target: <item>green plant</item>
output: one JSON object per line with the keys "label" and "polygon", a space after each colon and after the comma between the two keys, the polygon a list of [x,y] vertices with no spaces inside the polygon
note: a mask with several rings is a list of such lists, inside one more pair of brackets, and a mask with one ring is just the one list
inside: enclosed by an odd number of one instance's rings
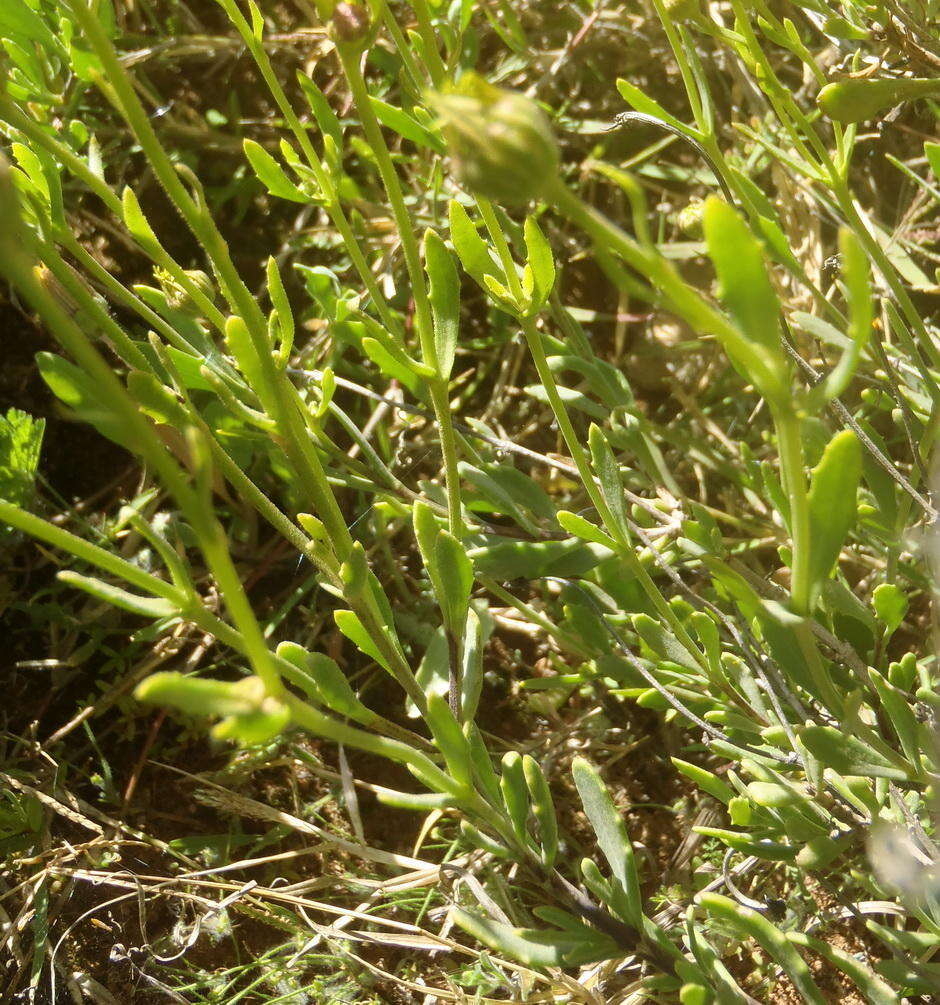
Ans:
{"label": "green plant", "polygon": [[[826,1001],[803,954],[816,956],[873,1002],[933,993],[940,975],[933,953],[940,935],[940,867],[928,829],[935,777],[936,660],[890,646],[912,604],[930,598],[931,578],[908,551],[908,532],[938,519],[924,482],[939,418],[937,331],[909,290],[920,269],[863,210],[852,184],[858,122],[890,103],[932,95],[922,80],[872,81],[842,81],[828,84],[809,46],[827,35],[867,38],[880,11],[848,2],[835,23],[818,24],[826,5],[791,5],[809,16],[805,31],[767,4],[731,0],[727,20],[653,0],[687,92],[691,126],[625,79],[617,90],[636,112],[691,140],[716,174],[701,216],[714,295],[665,254],[640,182],[622,168],[592,160],[585,166],[611,183],[629,206],[632,234],[594,206],[556,142],[548,108],[488,84],[465,66],[462,36],[474,5],[410,5],[417,26],[406,32],[398,6],[318,3],[369,151],[357,153],[393,224],[404,267],[387,269],[407,298],[379,280],[386,266],[361,233],[347,128],[311,76],[299,76],[308,118],[297,113],[265,47],[265,18],[256,3],[219,0],[280,112],[286,135],[275,146],[244,140],[245,158],[269,198],[318,207],[343,244],[352,278],[343,286],[326,268],[302,269],[309,302],[334,335],[333,356],[313,372],[292,285],[272,255],[265,264],[265,300],[248,288],[197,175],[166,150],[115,47],[110,5],[63,0],[58,23],[22,0],[7,25],[13,69],[0,110],[15,165],[0,168],[0,268],[70,356],[38,359],[44,380],[75,415],[135,454],[167,492],[168,526],[129,513],[127,522],[160,560],[151,570],[33,513],[19,483],[35,469],[34,447],[0,502],[2,521],[73,558],[63,582],[167,630],[189,622],[232,652],[246,673],[236,681],[160,671],[137,686],[138,699],[215,721],[214,737],[261,745],[296,729],[405,767],[421,791],[373,786],[380,803],[459,820],[461,845],[481,853],[490,877],[515,868],[529,890],[505,909],[468,881],[450,917],[478,943],[543,975],[617,961],[638,1000],[744,1001],[752,991],[735,960],[741,943],[758,945],[772,984],[782,973],[806,1002]],[[658,710],[684,737],[673,768],[716,806],[716,820],[692,829],[722,851],[719,877],[695,873],[674,909],[655,910],[657,891],[598,766],[576,757],[570,773],[599,856],[581,855],[559,820],[559,787],[536,757],[509,749],[498,764],[479,724],[490,599],[495,597],[551,641],[552,673],[523,682],[527,691]],[[727,416],[767,413],[770,423],[735,447],[643,413],[630,379],[596,352],[564,298],[560,229],[589,252],[613,288],[683,322],[696,349],[714,339],[732,364],[719,377]],[[332,657],[288,639],[272,644],[238,572],[222,485],[312,567],[338,630],[360,656],[394,680],[401,701],[380,713]],[[490,323],[519,331],[571,463],[543,457],[452,415],[469,301]],[[130,187],[116,192],[89,156],[87,130],[61,135],[54,126],[63,66],[109,99],[195,244],[205,270],[176,261]],[[892,897],[904,925],[867,924],[883,955],[863,962],[801,927],[808,911],[796,895],[783,917],[738,890],[729,867],[737,856],[774,891],[819,884],[844,904]],[[407,391],[409,408],[433,420],[443,481],[407,486],[347,404],[381,378]],[[781,216],[754,178],[775,170],[838,223],[838,266],[828,293],[792,248]],[[123,225],[127,246],[153,269],[155,285],[129,286],[110,276],[73,235],[66,207],[76,181]],[[403,560],[383,565],[382,526],[350,520],[342,496],[353,496],[408,537],[425,576],[417,601],[434,613],[430,632],[412,633],[396,599]],[[763,113],[733,128],[743,152],[727,148],[706,54],[719,51],[745,69]],[[379,99],[362,71],[378,32],[386,32],[401,75]],[[566,471],[563,499],[494,454],[493,444]],[[722,488],[726,505],[708,504],[665,459],[687,451]],[[509,6],[486,9],[512,51],[524,50],[526,28]],[[780,74],[797,69],[817,86],[822,117],[797,99]],[[144,325],[146,337],[116,320],[96,288]],[[887,867],[889,836],[911,833],[897,870]],[[907,435],[884,442],[884,419],[896,414]],[[915,175],[934,213],[940,205],[937,187]],[[215,610],[205,592],[204,566],[222,603]],[[519,222],[497,203],[532,208]]]}

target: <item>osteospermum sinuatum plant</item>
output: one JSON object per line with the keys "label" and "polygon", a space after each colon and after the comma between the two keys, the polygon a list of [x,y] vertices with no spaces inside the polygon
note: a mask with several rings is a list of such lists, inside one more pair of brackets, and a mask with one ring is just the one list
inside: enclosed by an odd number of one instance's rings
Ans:
{"label": "osteospermum sinuatum plant", "polygon": [[[692,203],[699,242],[670,242],[645,167],[668,148],[656,143],[629,173],[612,152],[619,122],[593,132],[590,159],[572,138],[576,116],[527,80],[525,4],[315,3],[335,87],[304,71],[286,82],[270,15],[251,0],[217,0],[273,111],[268,135],[242,141],[243,174],[271,206],[300,206],[332,240],[291,270],[279,246],[266,249],[261,296],[227,236],[224,204],[177,152],[150,109],[108,3],[14,1],[0,20],[6,54],[0,106],[0,273],[58,345],[36,359],[42,378],[72,415],[135,456],[155,491],[120,515],[148,560],[50,514],[5,468],[33,474],[37,460],[12,412],[0,451],[0,522],[59,555],[61,581],[166,636],[189,624],[227,654],[224,673],[161,669],[136,684],[134,712],[156,706],[182,721],[209,723],[213,740],[249,750],[310,737],[341,758],[345,801],[355,789],[345,752],[390,775],[360,779],[383,807],[410,811],[451,839],[457,866],[433,862],[445,918],[436,950],[460,945],[497,962],[491,1000],[718,1002],[797,1000],[930,1001],[940,987],[940,854],[936,845],[937,669],[929,631],[936,507],[930,468],[940,409],[936,289],[912,240],[894,242],[860,181],[863,129],[893,108],[938,122],[936,75],[890,62],[863,72],[863,56],[900,16],[891,4],[652,3],[683,89],[669,107],[609,66],[623,118],[670,138],[704,200]],[[681,411],[644,400],[643,372],[607,355],[568,279],[588,261],[607,298],[678,328],[682,343],[665,348],[667,382],[702,366]],[[682,794],[687,860],[676,870],[650,845],[605,739],[653,721],[669,742],[655,755]],[[277,540],[310,580],[319,631],[266,614],[247,580],[236,524]],[[553,723],[560,741],[516,743],[489,712],[500,633],[522,627],[540,670],[519,666],[516,699]],[[89,128],[60,129],[64,115],[98,91],[113,133],[132,146],[172,209],[162,219],[102,161]],[[530,448],[507,414],[491,426],[483,394],[468,386],[485,344],[506,353],[499,381],[529,372],[525,412],[540,424]],[[89,199],[152,279],[128,284],[93,255],[74,209]],[[794,244],[787,204],[763,191],[773,176],[790,199],[826,213],[827,268]],[[940,218],[940,145],[930,141],[896,170],[915,185],[921,217]],[[719,80],[732,62],[760,111],[725,123]],[[398,463],[392,438],[422,421],[422,478]],[[940,62],[936,25],[906,26],[909,58]],[[199,262],[173,257],[173,227],[185,227]],[[479,30],[510,55],[480,57],[468,39]],[[855,54],[830,67],[820,54],[848,38]]]}

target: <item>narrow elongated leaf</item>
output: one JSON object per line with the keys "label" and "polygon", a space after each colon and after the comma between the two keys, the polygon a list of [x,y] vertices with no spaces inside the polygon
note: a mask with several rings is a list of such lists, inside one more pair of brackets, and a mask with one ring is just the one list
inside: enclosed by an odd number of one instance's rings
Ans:
{"label": "narrow elongated leaf", "polygon": [[517,751],[509,751],[503,756],[500,786],[504,804],[517,839],[523,844],[527,844],[527,823],[529,811],[529,797],[522,764],[522,759]]}
{"label": "narrow elongated leaf", "polygon": [[409,793],[390,789],[380,786],[374,786],[373,790],[376,797],[380,803],[397,808],[427,813],[435,810],[444,809],[455,805],[453,797],[444,793]]}
{"label": "narrow elongated leaf", "polygon": [[130,188],[126,187],[122,194],[122,206],[124,223],[132,237],[149,253],[160,251],[160,243],[145,217],[135,194]]}
{"label": "narrow elongated leaf", "polygon": [[372,658],[387,671],[391,672],[390,665],[368,633],[359,618],[353,611],[345,610],[334,611],[334,619],[341,633],[352,641],[360,651]]}
{"label": "narrow elongated leaf", "polygon": [[824,958],[835,968],[847,975],[856,985],[862,993],[865,1001],[871,1005],[896,1005],[899,997],[883,980],[854,956],[823,940],[816,938],[801,931],[788,931],[785,936],[791,943],[816,953]]}
{"label": "narrow elongated leaf", "polygon": [[936,180],[940,180],[940,143],[928,141],[924,145],[925,155]]}
{"label": "narrow elongated leaf", "polygon": [[249,714],[258,708],[261,695],[256,685],[260,683],[254,678],[237,682],[226,682],[200,678],[176,672],[169,671],[152,674],[136,687],[135,694],[136,700],[169,706],[191,715],[202,716],[228,716]]}
{"label": "narrow elongated leaf", "polygon": [[617,89],[626,102],[635,110],[651,116],[669,124],[686,135],[696,137],[700,135],[698,131],[682,122],[673,116],[655,100],[647,95],[636,86],[623,78],[619,78],[616,83]]}
{"label": "narrow elongated leaf", "polygon": [[633,615],[633,625],[637,632],[644,641],[659,657],[667,659],[688,670],[699,671],[699,666],[695,659],[672,633],[663,628],[659,622],[644,614]]}
{"label": "narrow elongated leaf", "polygon": [[595,424],[591,424],[588,438],[593,465],[597,473],[604,499],[611,512],[619,532],[625,538],[629,537],[629,530],[623,488],[620,477],[619,467],[602,429]]}
{"label": "narrow elongated leaf", "polygon": [[449,205],[449,219],[451,239],[455,250],[465,271],[480,285],[484,285],[484,276],[501,277],[501,271],[497,267],[490,254],[486,243],[479,234],[462,205],[455,200]]}
{"label": "narrow elongated leaf", "polygon": [[342,129],[340,122],[326,98],[318,86],[307,74],[298,71],[297,78],[306,99],[321,131],[324,135],[332,137],[337,149],[342,149],[343,142]]}
{"label": "narrow elongated leaf", "polygon": [[613,941],[593,932],[591,936],[576,936],[557,930],[540,930],[515,928],[466,911],[458,907],[453,907],[452,912],[455,921],[466,932],[495,951],[505,954],[527,966],[540,968],[573,965],[604,958],[607,953],[616,950]]}
{"label": "narrow elongated leaf", "polygon": [[429,282],[429,293],[433,316],[435,346],[437,355],[438,372],[443,379],[448,378],[452,369],[459,333],[460,292],[459,279],[453,258],[441,239],[434,231],[429,229],[425,234],[424,243],[425,267]]}
{"label": "narrow elongated leaf", "polygon": [[471,604],[467,612],[466,623],[463,635],[463,662],[461,678],[461,709],[463,721],[472,721],[476,714],[482,692],[484,649],[493,629],[494,621],[487,611],[481,605],[479,614]]}
{"label": "narrow elongated leaf", "polygon": [[229,350],[249,386],[257,392],[264,388],[265,384],[262,378],[262,370],[247,326],[241,317],[231,316],[226,320],[225,331],[225,338]]}
{"label": "narrow elongated leaf", "polygon": [[443,755],[450,774],[460,785],[468,789],[472,787],[472,763],[469,745],[446,700],[439,695],[431,694],[427,700],[427,722],[431,729],[438,747]]}
{"label": "narrow elongated leaf", "polygon": [[613,550],[616,545],[612,538],[601,529],[580,515],[563,510],[557,512],[557,519],[562,528],[583,540],[604,546]]}
{"label": "narrow elongated leaf", "polygon": [[421,384],[421,378],[414,363],[408,355],[390,343],[383,343],[372,337],[364,337],[361,342],[362,349],[387,377],[397,380],[413,394],[418,394]]}
{"label": "narrow elongated leaf", "polygon": [[821,763],[841,774],[877,778],[886,778],[901,781],[908,780],[912,772],[891,761],[854,736],[848,735],[835,727],[823,726],[808,726],[799,731],[800,740]]}
{"label": "narrow elongated leaf", "polygon": [[674,766],[683,774],[690,779],[700,788],[716,799],[726,805],[730,802],[734,795],[733,790],[716,775],[704,768],[672,756],[671,760]]}
{"label": "narrow elongated leaf", "polygon": [[247,138],[243,143],[244,151],[255,174],[271,195],[287,200],[302,203],[310,203],[310,198],[290,180],[276,160],[258,143]]}
{"label": "narrow elongated leaf", "polygon": [[532,811],[538,825],[543,861],[547,868],[551,868],[554,864],[558,849],[558,829],[554,803],[548,783],[538,762],[529,755],[524,755],[522,762],[523,771],[530,795]]}
{"label": "narrow elongated leaf", "polygon": [[424,147],[442,155],[447,151],[442,139],[424,126],[402,109],[394,106],[374,96],[370,96],[370,102],[375,113],[380,122],[403,138],[408,140],[420,147]]}
{"label": "narrow elongated leaf", "polygon": [[743,333],[750,339],[777,353],[781,352],[779,325],[779,302],[768,277],[760,244],[734,209],[716,197],[710,197],[706,202],[703,221],[707,246],[719,280],[719,293]]}
{"label": "narrow elongated leaf", "polygon": [[180,607],[167,598],[149,597],[133,594],[121,588],[94,577],[87,576],[68,570],[63,570],[56,576],[61,582],[82,590],[103,601],[116,607],[144,617],[158,619],[178,615]]}
{"label": "narrow elongated leaf", "polygon": [[322,653],[312,653],[295,643],[286,641],[279,644],[276,651],[277,656],[286,660],[298,669],[305,679],[302,685],[317,700],[339,714],[347,716],[363,724],[373,724],[378,716],[361,702],[351,687],[345,674],[334,660]]}
{"label": "narrow elongated leaf", "polygon": [[893,685],[882,675],[870,667],[869,674],[887,718],[898,737],[905,756],[914,766],[920,768],[921,748],[920,739],[921,729],[911,704],[905,693]]}
{"label": "narrow elongated leaf", "polygon": [[585,812],[597,836],[598,844],[606,859],[623,896],[624,920],[638,928],[642,927],[642,904],[633,848],[623,820],[597,770],[585,759],[578,757],[573,762],[572,770],[575,783]]}
{"label": "narrow elongated leaf", "polygon": [[714,917],[719,919],[740,937],[754,939],[784,970],[807,1005],[825,1005],[825,1000],[817,986],[813,981],[809,967],[780,930],[770,921],[757,912],[738,903],[730,898],[715,893],[702,893],[699,898],[701,905]]}
{"label": "narrow elongated leaf", "polygon": [[473,722],[468,720],[464,725],[463,729],[468,742],[474,777],[478,787],[493,806],[500,806],[502,798],[499,780],[490,757],[478,728]]}
{"label": "narrow elongated leaf", "polygon": [[277,262],[274,256],[270,256],[266,266],[266,273],[268,284],[268,292],[273,308],[279,331],[280,344],[278,348],[278,360],[285,365],[291,353],[295,331],[294,318]]}
{"label": "narrow elongated leaf", "polygon": [[811,597],[814,601],[833,568],[848,534],[856,520],[856,497],[862,469],[861,447],[853,431],[845,430],[836,434],[827,446],[817,467],[813,470],[808,499],[810,522],[810,584]]}
{"label": "narrow elongated leaf", "polygon": [[[728,829],[703,826],[697,826],[692,829],[702,835],[716,838],[729,847],[746,855],[750,855],[770,861],[792,861],[798,853],[798,847],[770,840],[757,840],[747,833]],[[750,803],[743,798],[740,802],[742,810],[749,811]],[[734,811],[734,804],[730,807]]]}
{"label": "narrow elongated leaf", "polygon": [[527,269],[531,270],[532,298],[530,313],[535,314],[543,307],[554,285],[555,279],[555,265],[551,247],[534,218],[530,216],[526,218],[524,226],[524,237],[528,255]]}

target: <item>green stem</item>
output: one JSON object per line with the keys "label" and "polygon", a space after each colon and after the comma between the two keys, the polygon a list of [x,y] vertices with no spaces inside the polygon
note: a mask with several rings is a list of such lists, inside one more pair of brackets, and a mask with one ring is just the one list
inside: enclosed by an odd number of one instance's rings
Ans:
{"label": "green stem", "polygon": [[446,70],[437,46],[437,37],[433,27],[430,11],[426,0],[411,0],[418,24],[418,30],[424,44],[425,54],[433,86],[438,89],[446,78]]}
{"label": "green stem", "polygon": [[799,419],[792,410],[775,411],[773,415],[777,431],[778,445],[782,482],[789,499],[791,544],[791,606],[795,614],[805,618],[810,612],[810,524]]}
{"label": "green stem", "polygon": [[460,786],[426,756],[410,745],[393,739],[374,735],[340,722],[326,715],[295,696],[287,694],[284,698],[296,723],[314,734],[336,742],[348,745],[406,765],[411,765],[420,771],[423,777],[433,781],[438,791],[449,793],[457,797],[464,794]]}
{"label": "green stem", "polygon": [[263,46],[233,0],[219,0],[243,39],[287,124],[299,145],[325,200],[324,207],[342,240],[343,245],[362,281],[376,310],[389,333],[403,344],[403,333],[400,323],[384,296],[338,199],[330,176],[313,146],[306,129],[302,125],[279,82]]}
{"label": "green stem", "polygon": [[845,182],[833,175],[833,190],[839,207],[847,222],[886,281],[905,316],[905,320],[917,336],[919,345],[929,358],[934,368],[940,368],[940,354],[929,333],[922,317],[910,297],[894,266],[870,228],[870,224],[857,209],[850,190]]}
{"label": "green stem", "polygon": [[791,560],[790,604],[792,611],[805,620],[794,629],[801,652],[808,667],[818,695],[830,710],[837,713],[843,706],[843,700],[831,682],[820,654],[817,641],[808,622],[812,612],[810,560],[812,544],[810,529],[810,519],[799,417],[792,409],[779,409],[772,412],[777,434],[782,482],[788,497],[790,510]]}
{"label": "green stem", "polygon": [[352,546],[352,539],[315,450],[306,434],[296,391],[284,374],[278,372],[271,350],[266,321],[257,301],[242,280],[233,263],[226,243],[205,207],[196,202],[184,186],[172,162],[162,147],[123,67],[97,18],[79,0],[69,0],[68,5],[103,65],[111,88],[153,171],[193,234],[211,259],[224,293],[234,311],[242,317],[248,329],[262,386],[257,389],[281,434],[283,448],[303,490],[327,528],[334,548],[342,560]]}
{"label": "green stem", "polygon": [[[571,420],[566,406],[560,395],[545,352],[543,338],[533,318],[521,317],[520,323],[538,375],[570,454],[585,488],[604,525],[617,544],[618,552],[647,595],[659,615],[667,622],[682,644],[696,661],[704,666],[704,658],[678,618],[641,563],[630,541],[625,538],[596,482],[590,462]],[[502,262],[509,290],[513,297],[521,304],[524,295],[510,248],[491,204],[488,200],[478,199],[479,209]]]}
{"label": "green stem", "polygon": [[[415,321],[423,362],[439,373],[430,301],[418,244],[396,170],[373,108],[359,62],[358,47],[339,44],[337,50],[367,139],[372,149],[397,226],[415,303]],[[459,539],[463,537],[465,529],[461,513],[460,483],[455,435],[449,405],[446,376],[440,375],[431,382],[430,393],[441,440],[448,507],[449,531]]]}
{"label": "green stem", "polygon": [[145,571],[138,566],[125,560],[119,556],[96,545],[11,503],[0,500],[0,522],[14,528],[59,550],[70,553],[80,560],[95,566],[141,590],[183,606],[187,599],[178,587]]}

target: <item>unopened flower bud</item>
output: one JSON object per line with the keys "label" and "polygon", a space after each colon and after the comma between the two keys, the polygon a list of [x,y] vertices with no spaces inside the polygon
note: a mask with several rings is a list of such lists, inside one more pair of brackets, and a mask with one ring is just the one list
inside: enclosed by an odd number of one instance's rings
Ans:
{"label": "unopened flower bud", "polygon": [[496,88],[475,74],[467,74],[453,90],[432,95],[429,102],[437,114],[451,155],[456,176],[470,191],[502,204],[523,204],[544,194],[557,177],[560,155],[550,122],[535,102],[521,94]]}
{"label": "unopened flower bud", "polygon": [[677,22],[682,22],[690,19],[700,13],[699,0],[664,0],[664,8],[672,21]]}
{"label": "unopened flower bud", "polygon": [[700,199],[692,199],[676,216],[676,224],[682,232],[691,237],[700,238],[703,233],[704,202]]}
{"label": "unopened flower bud", "polygon": [[370,28],[370,15],[368,9],[358,4],[341,2],[336,4],[331,17],[331,34],[336,42],[347,44],[365,41]]}
{"label": "unopened flower bud", "polygon": [[[198,314],[199,308],[188,290],[169,272],[158,266],[154,268],[154,276],[167,298],[168,305],[173,309],[194,315]],[[215,290],[211,279],[203,270],[184,270],[184,274],[193,285],[209,300],[214,302],[215,296]]]}

